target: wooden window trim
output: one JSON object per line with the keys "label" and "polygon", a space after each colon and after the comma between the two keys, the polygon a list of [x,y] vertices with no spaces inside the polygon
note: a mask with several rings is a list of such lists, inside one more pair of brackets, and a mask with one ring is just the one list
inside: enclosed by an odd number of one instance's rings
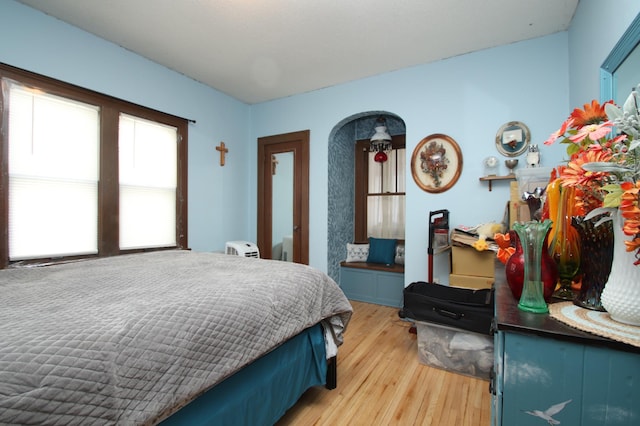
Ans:
{"label": "wooden window trim", "polygon": [[[178,169],[176,197],[176,246],[163,248],[188,249],[188,209],[187,189],[188,185],[188,120],[168,114],[31,72],[0,63],[0,81],[5,78],[10,79],[25,85],[41,89],[51,94],[98,106],[100,110],[100,175],[98,189],[98,257],[110,256],[141,251],[149,251],[155,249],[129,250],[119,250],[119,184],[118,161],[118,117],[123,113],[176,127],[178,134],[177,154],[178,162]],[[3,108],[5,94],[0,92],[0,202],[0,269],[9,266],[8,209],[8,109]],[[46,261],[51,259],[39,259],[36,261]]]}
{"label": "wooden window trim", "polygon": [[[368,184],[368,155],[370,143],[368,139],[356,140],[355,146],[354,167],[355,172],[354,187],[355,192],[354,197],[354,243],[368,243],[367,226],[367,206]],[[406,148],[406,139],[405,135],[396,135],[392,137],[392,145],[394,149]],[[395,193],[392,195],[400,195],[405,193]]]}

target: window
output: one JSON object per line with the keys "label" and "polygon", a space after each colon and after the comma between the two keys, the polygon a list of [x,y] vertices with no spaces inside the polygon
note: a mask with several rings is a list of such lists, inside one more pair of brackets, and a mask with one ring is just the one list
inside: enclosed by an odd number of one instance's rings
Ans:
{"label": "window", "polygon": [[187,247],[186,218],[187,120],[149,109],[8,66],[0,64],[2,114],[1,118],[0,185],[0,227],[0,267],[6,267],[11,261],[89,256],[109,256],[137,250],[160,248]]}
{"label": "window", "polygon": [[177,128],[121,114],[119,122],[119,147],[120,249],[175,246],[176,242],[175,224],[177,171]]}
{"label": "window", "polygon": [[9,82],[9,115],[8,138],[9,176],[8,206],[9,220],[9,258],[15,260],[51,256],[59,256],[97,253],[97,237],[98,219],[97,214],[99,130],[99,110],[94,106],[34,91],[14,82]]}
{"label": "window", "polygon": [[392,136],[393,149],[388,153],[388,160],[383,163],[378,163],[373,160],[375,153],[369,151],[369,140],[360,140],[356,142],[355,169],[355,235],[354,240],[358,242],[366,242],[369,237],[388,238],[404,240],[405,216],[405,135]]}

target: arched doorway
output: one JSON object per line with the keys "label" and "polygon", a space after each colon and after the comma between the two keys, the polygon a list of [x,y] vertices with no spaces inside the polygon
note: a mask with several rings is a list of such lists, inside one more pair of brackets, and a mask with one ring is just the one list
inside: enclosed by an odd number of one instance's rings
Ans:
{"label": "arched doorway", "polygon": [[371,138],[377,119],[381,116],[386,119],[388,131],[392,135],[406,134],[405,122],[398,116],[392,113],[384,111],[369,111],[352,115],[342,120],[334,126],[329,136],[328,147],[328,244],[327,268],[328,275],[335,280],[339,280],[339,263],[346,258],[346,244],[353,241],[354,227],[354,145],[358,139]]}

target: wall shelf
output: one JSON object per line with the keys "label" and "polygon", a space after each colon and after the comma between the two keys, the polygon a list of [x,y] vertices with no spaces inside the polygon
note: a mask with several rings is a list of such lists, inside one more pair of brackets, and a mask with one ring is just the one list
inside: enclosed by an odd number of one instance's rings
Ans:
{"label": "wall shelf", "polygon": [[512,175],[500,176],[494,175],[488,176],[484,176],[479,178],[480,181],[488,181],[489,183],[489,191],[492,191],[492,182],[494,181],[507,180],[515,180],[516,178],[515,174],[510,174]]}

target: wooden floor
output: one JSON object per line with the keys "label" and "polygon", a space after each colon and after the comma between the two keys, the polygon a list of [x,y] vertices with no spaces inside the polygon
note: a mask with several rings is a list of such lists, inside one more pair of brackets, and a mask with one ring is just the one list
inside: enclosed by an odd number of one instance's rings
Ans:
{"label": "wooden floor", "polygon": [[398,318],[398,309],[353,301],[354,314],[345,335],[345,343],[340,347],[338,357],[338,388],[331,391],[320,387],[311,389],[304,394],[295,406],[291,408],[276,426],[295,425],[399,425],[490,426],[490,397],[487,381],[444,371],[421,364],[418,359],[416,335],[408,332],[411,324]]}

